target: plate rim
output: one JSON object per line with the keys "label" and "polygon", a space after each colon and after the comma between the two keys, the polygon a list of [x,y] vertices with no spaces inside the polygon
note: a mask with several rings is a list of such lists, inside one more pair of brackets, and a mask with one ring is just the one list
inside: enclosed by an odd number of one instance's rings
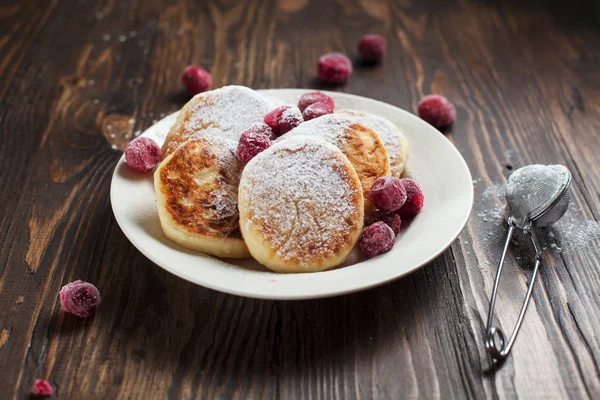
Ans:
{"label": "plate rim", "polygon": [[[191,283],[220,292],[243,297],[268,300],[302,300],[333,297],[362,291],[383,285],[411,274],[431,263],[435,259],[450,247],[463,231],[471,215],[474,203],[474,188],[472,184],[469,185],[469,203],[460,219],[461,223],[457,225],[455,231],[445,243],[436,251],[427,256],[425,260],[411,269],[375,282],[363,284],[359,283],[350,288],[334,289],[326,293],[296,294],[267,293],[263,294],[214,285],[209,281],[198,282],[198,279],[191,277],[177,269],[158,261],[156,257],[143,246],[139,242],[137,237],[121,219],[115,209],[115,181],[118,175],[117,170],[124,161],[124,152],[115,165],[111,179],[110,194],[110,201],[112,213],[119,227],[125,236],[138,251],[159,267],[174,275]],[[397,106],[378,100],[363,96],[348,93],[314,89],[288,88],[279,88],[275,89],[256,89],[262,93],[275,93],[280,91],[291,92],[298,94],[313,91],[317,91],[336,96],[350,97],[360,101],[368,100],[386,108],[393,108],[407,118],[417,120],[421,123],[427,123],[415,115]],[[452,142],[438,130],[430,125],[433,130],[448,143],[472,183],[472,174],[465,159]],[[144,135],[154,126],[169,118],[174,118],[174,114],[179,114],[179,110],[170,114],[148,127],[140,136]],[[216,261],[227,262],[216,258]],[[329,271],[324,271],[316,274],[321,274]]]}

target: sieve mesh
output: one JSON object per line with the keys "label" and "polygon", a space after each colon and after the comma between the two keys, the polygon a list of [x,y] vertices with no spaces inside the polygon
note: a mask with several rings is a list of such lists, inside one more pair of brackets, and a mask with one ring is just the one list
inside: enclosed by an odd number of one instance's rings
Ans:
{"label": "sieve mesh", "polygon": [[506,200],[513,217],[521,224],[525,224],[537,219],[543,215],[559,201],[561,197],[565,194],[570,182],[570,174],[567,168],[561,165],[552,165],[548,166],[535,164],[520,168],[513,173],[509,178],[506,188]]}

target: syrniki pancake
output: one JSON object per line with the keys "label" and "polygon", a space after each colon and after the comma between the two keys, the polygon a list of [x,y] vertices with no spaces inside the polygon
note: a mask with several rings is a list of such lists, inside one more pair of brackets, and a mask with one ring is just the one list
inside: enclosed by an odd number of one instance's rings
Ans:
{"label": "syrniki pancake", "polygon": [[345,115],[354,117],[357,121],[378,134],[382,140],[388,152],[390,163],[390,169],[393,176],[400,177],[404,171],[406,160],[408,156],[408,143],[403,133],[397,126],[387,119],[376,115],[365,112],[345,109],[336,110],[337,114]]}
{"label": "syrniki pancake", "polygon": [[276,106],[269,100],[259,93],[249,88],[241,86],[226,86],[221,88],[196,95],[181,109],[176,122],[167,136],[162,148],[164,158],[186,141],[194,137],[220,136],[237,142],[241,134],[253,124],[263,122],[264,115],[273,110]]}
{"label": "syrniki pancake", "polygon": [[317,272],[336,266],[344,261],[357,241],[363,227],[363,199],[361,186],[357,174],[347,158],[337,147],[319,139],[303,136],[295,136],[275,144],[252,159],[245,167],[240,181],[239,194],[240,228],[252,256],[262,264],[276,272]]}
{"label": "syrniki pancake", "polygon": [[375,132],[355,120],[353,116],[337,114],[329,114],[305,122],[279,138],[278,141],[283,141],[296,135],[306,135],[324,140],[336,146],[347,156],[357,173],[362,185],[365,201],[365,212],[369,212],[373,209],[368,196],[369,191],[375,180],[382,176],[390,175],[390,168],[388,154],[383,142]]}
{"label": "syrniki pancake", "polygon": [[242,258],[249,257],[249,252],[241,236],[238,223],[239,219],[237,202],[238,188],[242,168],[235,155],[236,143],[220,137],[190,139],[178,148],[159,165],[154,176],[157,208],[163,230],[167,237],[181,246],[215,256],[229,258]]}

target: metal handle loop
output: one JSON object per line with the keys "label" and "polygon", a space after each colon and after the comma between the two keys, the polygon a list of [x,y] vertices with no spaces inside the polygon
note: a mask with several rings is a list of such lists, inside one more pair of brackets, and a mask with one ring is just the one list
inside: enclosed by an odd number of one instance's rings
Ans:
{"label": "metal handle loop", "polygon": [[[492,356],[496,360],[503,360],[506,356],[501,354],[505,344],[505,340],[503,332],[499,328],[495,327],[491,327],[488,331],[486,337],[485,344],[488,351]],[[496,336],[498,336],[500,351],[496,345]]]}
{"label": "metal handle loop", "polygon": [[[500,361],[506,358],[511,350],[525,315],[532,293],[537,274],[542,261],[542,252],[536,235],[531,225],[526,226],[523,230],[529,235],[536,253],[533,274],[528,287],[524,302],[517,321],[509,339],[507,343],[504,334],[500,328],[493,325],[493,313],[502,270],[506,254],[515,228],[517,227],[514,219],[509,218],[508,223],[509,227],[502,255],[497,270],[489,307],[485,345],[489,353],[495,361]],[[498,339],[499,349],[496,342],[496,337]]]}

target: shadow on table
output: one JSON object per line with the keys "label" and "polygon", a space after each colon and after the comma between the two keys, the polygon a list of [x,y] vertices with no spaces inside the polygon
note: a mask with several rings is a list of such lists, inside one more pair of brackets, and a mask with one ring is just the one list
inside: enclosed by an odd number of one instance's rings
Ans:
{"label": "shadow on table", "polygon": [[[462,313],[459,284],[452,255],[448,250],[423,269],[387,285],[354,294],[324,299],[300,301],[264,301],[223,294],[189,283],[159,268],[138,252],[117,228],[113,219],[114,229],[108,229],[106,250],[90,278],[97,283],[102,295],[102,304],[98,313],[85,322],[60,313],[52,323],[51,333],[70,338],[58,347],[65,350],[83,337],[94,341],[85,359],[94,359],[94,365],[109,363],[111,375],[129,383],[147,379],[158,380],[167,387],[170,396],[177,398],[190,391],[198,398],[218,397],[227,398],[237,394],[250,397],[268,397],[280,390],[313,390],[326,380],[354,380],[369,381],[382,374],[397,376],[405,367],[419,370],[419,380],[408,374],[401,384],[419,386],[418,390],[428,392],[419,382],[435,378],[435,365],[443,365],[453,356],[446,347],[467,336],[455,330],[467,329],[456,316]],[[477,347],[473,345],[467,359],[478,359]],[[77,271],[88,268],[83,265],[74,267]]]}
{"label": "shadow on table", "polygon": [[[139,364],[139,371],[157,370],[170,377],[170,394],[177,397],[188,384],[203,391],[196,394],[203,398],[218,394],[225,397],[241,391],[254,391],[256,385],[264,386],[263,390],[274,390],[282,384],[288,389],[321,381],[327,376],[387,373],[407,365],[425,365],[438,351],[439,333],[434,333],[440,324],[449,323],[438,316],[447,311],[439,301],[447,302],[447,287],[442,290],[435,288],[445,282],[445,267],[438,260],[414,274],[381,287],[349,295],[325,299],[301,301],[263,301],[222,294],[184,281],[158,268],[133,250],[134,258],[130,269],[121,270],[123,284],[108,288],[100,317],[121,344],[118,351],[125,358]],[[139,373],[128,368],[127,374]]]}

